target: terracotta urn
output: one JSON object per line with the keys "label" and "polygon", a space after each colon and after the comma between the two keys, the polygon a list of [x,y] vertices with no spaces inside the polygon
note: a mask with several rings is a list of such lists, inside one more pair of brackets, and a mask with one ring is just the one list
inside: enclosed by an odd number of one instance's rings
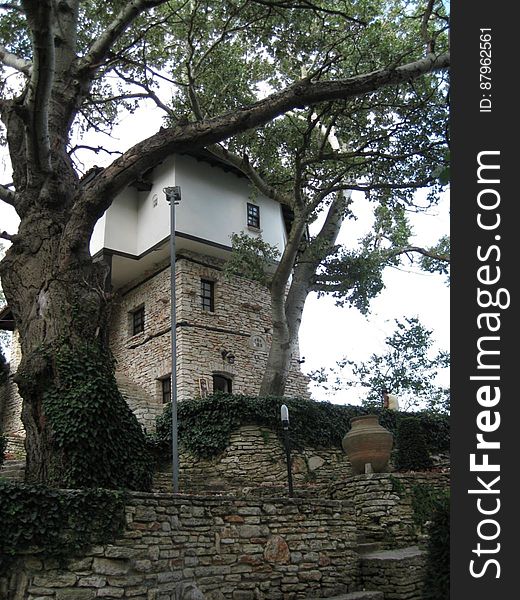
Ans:
{"label": "terracotta urn", "polygon": [[393,444],[393,434],[379,424],[378,415],[366,415],[362,416],[351,418],[351,428],[344,437],[342,441],[342,446],[350,461],[354,473],[357,474],[372,472],[378,473],[387,471],[389,459]]}

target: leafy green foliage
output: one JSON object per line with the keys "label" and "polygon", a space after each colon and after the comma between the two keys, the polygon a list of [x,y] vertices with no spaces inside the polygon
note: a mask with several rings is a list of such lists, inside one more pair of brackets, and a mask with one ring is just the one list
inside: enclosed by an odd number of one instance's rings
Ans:
{"label": "leafy green foliage", "polygon": [[[368,413],[367,409],[358,406],[342,405],[305,399],[276,397],[259,398],[250,396],[217,394],[203,399],[194,399],[178,403],[178,432],[180,445],[186,450],[197,456],[208,457],[216,456],[228,446],[231,433],[242,425],[253,423],[272,429],[281,437],[280,406],[285,403],[288,407],[290,418],[290,439],[294,447],[332,447],[341,448],[341,441],[350,428],[350,419]],[[449,448],[449,422],[447,417],[416,413],[424,431],[428,432],[427,443],[431,451],[441,451]],[[171,408],[169,404],[157,421],[157,433],[149,438],[151,446],[160,454],[171,451]],[[410,415],[385,410],[373,411],[379,415],[381,425],[395,433],[400,420]]]}
{"label": "leafy green foliage", "polygon": [[57,482],[66,487],[86,487],[127,488],[147,491],[151,486],[151,465],[144,434],[136,418],[120,394],[115,380],[112,361],[99,346],[84,344],[74,348],[64,343],[53,355],[55,377],[52,386],[44,392],[44,410],[51,423],[54,444],[61,459],[61,464],[55,464]]}
{"label": "leafy green foliage", "polygon": [[422,528],[431,521],[434,512],[439,502],[447,496],[447,492],[444,490],[440,490],[428,484],[417,484],[412,487],[411,494],[414,521],[417,526]]}
{"label": "leafy green foliage", "polygon": [[448,600],[450,596],[450,504],[449,495],[439,499],[435,506],[429,529],[429,538],[427,550],[427,562],[424,583],[423,599],[427,600]]}
{"label": "leafy green foliage", "polygon": [[403,419],[397,425],[396,445],[397,449],[395,461],[395,465],[398,470],[404,470],[421,471],[426,470],[432,467],[432,462],[427,447],[423,430],[419,421],[412,417]]}
{"label": "leafy green foliage", "polygon": [[432,331],[425,328],[416,316],[395,321],[397,327],[385,340],[387,348],[384,353],[371,355],[367,361],[357,363],[348,359],[341,360],[336,367],[327,369],[323,368],[310,374],[317,383],[337,389],[360,386],[368,392],[362,404],[368,408],[380,406],[382,390],[386,388],[398,396],[401,407],[405,409],[423,406],[434,412],[449,412],[449,390],[436,384],[435,380],[439,370],[449,367],[449,354],[443,350],[432,355],[433,341],[431,337]]}
{"label": "leafy green foliage", "polygon": [[77,555],[91,545],[109,543],[123,530],[125,518],[123,493],[100,489],[80,490],[73,491],[52,489],[42,486],[31,486],[0,479],[0,522],[2,526],[2,534],[0,538],[0,572],[4,571],[14,557],[19,553],[25,551],[34,546],[41,548],[43,556],[62,559]]}
{"label": "leafy green foliage", "polygon": [[225,266],[225,273],[231,275],[236,275],[244,277],[257,282],[267,287],[269,280],[269,275],[268,268],[273,266],[274,262],[278,259],[280,253],[276,247],[262,240],[261,238],[253,237],[244,233],[238,234],[234,233],[231,235],[232,249],[232,253]]}
{"label": "leafy green foliage", "polygon": [[[437,272],[444,275],[449,279],[449,273],[448,264],[444,262],[435,259],[430,256],[423,256],[420,261],[422,270],[433,273]],[[437,243],[434,247],[428,248],[428,252],[435,256],[450,256],[450,238],[444,235]]]}

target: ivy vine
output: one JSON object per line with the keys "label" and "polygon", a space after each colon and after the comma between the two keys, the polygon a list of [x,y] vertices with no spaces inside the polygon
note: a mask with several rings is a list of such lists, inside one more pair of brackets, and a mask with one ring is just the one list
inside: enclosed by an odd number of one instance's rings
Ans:
{"label": "ivy vine", "polygon": [[142,428],[118,390],[111,358],[97,345],[84,343],[74,347],[65,343],[51,355],[54,373],[52,384],[44,393],[44,411],[52,426],[54,450],[53,481],[57,486],[73,488],[82,487],[127,488],[137,490],[150,490],[152,480],[152,463]]}
{"label": "ivy vine", "polygon": [[[367,409],[359,406],[341,405],[305,399],[216,394],[207,398],[184,401],[178,404],[178,433],[180,446],[194,455],[207,458],[218,455],[228,446],[231,434],[242,425],[253,423],[273,430],[281,437],[280,405],[287,404],[290,416],[290,437],[293,447],[299,449],[309,446],[319,448],[341,448],[342,439],[349,429],[351,418],[369,413]],[[432,453],[449,449],[449,419],[445,416],[426,413],[414,413],[424,432],[428,448]],[[163,414],[157,419],[157,433],[149,437],[149,443],[160,455],[171,450],[171,406],[167,405]],[[378,415],[381,424],[395,434],[399,420],[408,417],[409,413],[399,413],[383,409],[369,411]]]}
{"label": "ivy vine", "polygon": [[123,531],[125,522],[125,498],[123,492],[98,489],[90,489],[70,491],[38,486],[32,486],[0,479],[0,522],[2,526],[2,535],[0,535],[0,574],[4,571],[16,556],[34,547],[39,547],[42,556],[62,559],[80,554],[91,545],[110,543]]}

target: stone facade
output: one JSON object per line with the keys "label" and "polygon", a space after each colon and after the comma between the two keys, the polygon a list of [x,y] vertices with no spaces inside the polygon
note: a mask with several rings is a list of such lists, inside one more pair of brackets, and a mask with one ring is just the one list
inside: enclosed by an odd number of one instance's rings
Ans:
{"label": "stone facade", "polygon": [[17,387],[13,380],[13,374],[15,373],[21,358],[21,351],[16,334],[14,332],[11,347],[10,372],[6,383],[0,386],[0,433],[6,434],[8,441],[7,452],[16,455],[23,453],[23,444],[25,437],[25,431],[21,419],[21,410],[22,400],[18,392]]}
{"label": "stone facade", "polygon": [[[265,288],[246,279],[225,276],[222,269],[223,262],[215,258],[186,252],[176,262],[177,378],[178,400],[200,397],[202,381],[210,394],[213,390],[213,375],[222,375],[231,381],[233,393],[254,395],[258,393],[271,341],[272,328],[269,293]],[[162,382],[171,372],[170,297],[170,266],[167,262],[157,265],[153,271],[119,290],[113,303],[109,332],[111,349],[116,360],[116,374],[121,391],[146,431],[154,431],[155,419],[163,411]],[[21,399],[11,378],[10,383],[0,389],[0,430],[8,435],[12,448],[23,441],[24,431],[20,418]],[[309,397],[308,378],[300,371],[299,356],[294,355],[286,390],[286,396]],[[215,309],[211,312],[202,309],[200,294],[201,279],[213,281],[215,292]],[[144,306],[144,331],[133,336],[131,330],[132,311]],[[19,346],[14,340],[11,373],[19,362]],[[232,364],[221,355],[223,351],[232,352],[235,358]]]}
{"label": "stone facade", "polygon": [[417,547],[412,546],[408,548],[373,552],[361,556],[361,571],[362,585],[367,585],[384,593],[385,600],[423,600],[424,581],[426,570],[426,553]]}
{"label": "stone facade", "polygon": [[[226,276],[222,269],[223,263],[212,257],[185,252],[176,260],[177,386],[179,400],[200,397],[203,382],[210,394],[213,390],[213,375],[222,375],[231,380],[233,393],[254,395],[258,393],[271,341],[272,328],[269,292],[261,286],[244,278]],[[170,350],[170,264],[163,264],[139,281],[135,281],[120,290],[112,312],[110,335],[111,347],[117,362],[117,370],[147,391],[152,404],[161,404],[161,381],[171,373]],[[309,397],[306,378],[299,368],[299,355],[292,357],[291,369],[285,395]],[[214,311],[203,310],[201,303],[201,278],[214,283]],[[145,321],[144,331],[132,336],[129,329],[132,311],[144,306]],[[234,354],[234,361],[230,362],[222,355],[223,351]]]}
{"label": "stone facade", "polygon": [[424,540],[424,534],[414,522],[414,509],[412,503],[414,486],[428,486],[431,490],[448,491],[450,483],[450,473],[418,472],[400,473],[396,472],[353,476],[330,486],[328,497],[351,500],[356,508],[356,521],[359,541],[368,544],[377,543],[380,548],[398,548],[416,544]]}
{"label": "stone facade", "polygon": [[[223,453],[212,459],[198,458],[186,452],[181,452],[179,460],[181,490],[191,493],[212,490],[216,492],[222,492],[261,496],[275,493],[286,494],[287,482],[287,471],[285,450],[277,434],[272,430],[254,425],[241,427],[231,434],[229,445]],[[291,451],[293,481],[297,486],[308,485],[309,495],[327,496],[317,491],[318,487],[328,487],[331,482],[351,475],[352,471],[347,457],[340,448],[318,448],[308,448]],[[163,491],[171,491],[171,466],[167,465],[165,471],[156,473],[154,488]],[[301,494],[306,489],[300,486],[297,493]]]}
{"label": "stone facade", "polygon": [[126,531],[112,544],[95,547],[83,555],[74,557],[61,569],[56,561],[40,557],[37,552],[19,558],[7,577],[0,578],[0,597],[6,600],[92,600],[96,598],[132,598],[143,600],[292,600],[312,597],[328,597],[359,589],[359,559],[355,550],[356,536],[352,505],[349,501],[329,500],[273,499],[246,501],[230,497],[212,498],[131,493],[126,510]]}

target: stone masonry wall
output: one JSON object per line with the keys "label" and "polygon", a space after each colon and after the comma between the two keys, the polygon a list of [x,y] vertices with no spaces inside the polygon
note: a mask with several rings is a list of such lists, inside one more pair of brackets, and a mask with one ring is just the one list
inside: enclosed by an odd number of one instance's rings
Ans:
{"label": "stone masonry wall", "polygon": [[[223,453],[212,459],[198,458],[183,451],[179,457],[181,490],[192,493],[204,490],[225,491],[234,493],[262,495],[272,493],[273,489],[281,490],[286,494],[287,472],[285,450],[278,436],[272,430],[254,425],[241,427],[232,433],[228,447]],[[348,458],[340,448],[307,448],[291,451],[293,480],[295,484],[306,484],[327,485],[336,480],[345,478],[352,473]],[[165,472],[156,474],[154,488],[163,491],[171,491],[171,466],[166,464]]]}
{"label": "stone masonry wall", "polygon": [[330,498],[351,500],[355,506],[359,541],[363,543],[377,543],[383,548],[396,548],[408,546],[423,541],[423,534],[414,522],[414,510],[412,504],[414,486],[429,486],[432,490],[445,491],[449,489],[450,473],[423,472],[400,473],[396,472],[353,476],[330,486]]}
{"label": "stone masonry wall", "polygon": [[[222,263],[213,258],[186,252],[177,259],[176,272],[177,336],[177,387],[179,400],[200,397],[200,379],[207,379],[209,393],[212,391],[212,374],[221,374],[232,379],[233,392],[254,395],[258,392],[271,341],[272,328],[269,295],[266,289],[246,279],[225,276],[222,270]],[[141,281],[134,282],[121,291],[120,297],[113,310],[110,333],[111,347],[117,361],[117,369],[143,388],[155,404],[160,402],[160,379],[171,373],[170,356],[170,265],[164,264]],[[288,396],[309,396],[306,377],[301,373],[298,354],[293,359],[286,392]],[[200,295],[200,278],[215,281],[215,311],[202,310]],[[145,307],[145,331],[136,335],[130,335],[130,312],[141,306]],[[222,350],[231,351],[236,357],[232,365],[222,357]]]}
{"label": "stone masonry wall", "polygon": [[383,592],[385,600],[423,600],[424,582],[426,574],[426,553],[416,546],[400,549],[374,552],[361,556],[361,569],[362,585]]}
{"label": "stone masonry wall", "polygon": [[230,497],[190,497],[132,493],[127,503],[125,532],[115,543],[92,548],[89,552],[70,560],[64,567],[35,553],[20,557],[8,576],[0,579],[0,597],[6,600],[90,600],[97,598],[134,598],[138,600],[285,600],[332,596],[357,589],[359,578],[359,560],[354,548],[356,536],[351,502],[335,500],[293,500],[277,499],[244,501]]}
{"label": "stone masonry wall", "polygon": [[[270,294],[264,288],[248,280],[235,277],[227,279],[222,272],[222,264],[214,258],[188,253],[184,258],[179,257],[176,269],[177,327],[177,380],[179,401],[200,396],[199,379],[208,381],[208,391],[212,392],[212,374],[217,373],[232,378],[233,393],[257,395],[271,340]],[[162,412],[161,379],[169,376],[171,370],[170,347],[170,271],[168,263],[157,266],[154,272],[126,287],[114,303],[110,325],[110,345],[116,361],[117,380],[122,382],[121,391],[133,409],[142,425],[149,431],[153,430],[156,416]],[[10,438],[12,448],[22,446],[25,435],[20,417],[22,401],[11,378],[9,383],[0,389],[0,427]],[[293,357],[286,392],[287,396],[309,397],[308,380],[300,370],[298,354]],[[211,313],[200,308],[200,278],[215,280],[215,311]],[[130,335],[131,310],[145,305],[145,331],[136,335]],[[14,340],[10,372],[15,373],[19,358],[19,344]],[[232,351],[236,358],[234,363],[230,364],[222,358],[222,350]],[[141,393],[130,385],[134,383],[141,388]]]}
{"label": "stone masonry wall", "polygon": [[21,349],[16,332],[12,337],[11,346],[10,371],[7,382],[0,387],[0,433],[6,434],[8,441],[7,452],[17,454],[23,451],[23,443],[25,436],[25,432],[21,417],[22,399],[18,392],[17,386],[13,380],[13,376],[20,362],[21,356]]}

